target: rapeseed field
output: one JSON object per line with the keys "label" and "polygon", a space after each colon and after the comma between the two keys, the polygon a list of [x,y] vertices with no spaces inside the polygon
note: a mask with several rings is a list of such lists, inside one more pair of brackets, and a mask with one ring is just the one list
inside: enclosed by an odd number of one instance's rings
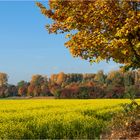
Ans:
{"label": "rapeseed field", "polygon": [[122,110],[121,104],[130,102],[129,100],[119,99],[106,99],[84,100],[72,100],[42,99],[24,99],[22,100],[0,100],[0,139],[94,139],[98,139],[100,135],[103,131],[107,129],[108,124],[110,123],[111,119],[117,112]]}

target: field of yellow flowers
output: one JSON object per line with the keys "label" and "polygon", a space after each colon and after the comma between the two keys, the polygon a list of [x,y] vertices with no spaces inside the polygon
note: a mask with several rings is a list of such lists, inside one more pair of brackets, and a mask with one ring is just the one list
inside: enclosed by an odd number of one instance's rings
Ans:
{"label": "field of yellow flowers", "polygon": [[124,103],[130,102],[129,100],[109,99],[84,100],[64,100],[50,99],[52,100],[46,99],[28,99],[24,100],[0,100],[0,139],[57,139],[89,139],[98,138],[102,131],[106,129],[113,115],[122,109],[121,104]]}

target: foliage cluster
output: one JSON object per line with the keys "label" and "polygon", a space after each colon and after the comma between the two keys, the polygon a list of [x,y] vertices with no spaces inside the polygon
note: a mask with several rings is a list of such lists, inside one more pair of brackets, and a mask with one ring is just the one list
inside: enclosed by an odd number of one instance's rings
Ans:
{"label": "foliage cluster", "polygon": [[63,32],[69,33],[65,36],[70,39],[64,44],[70,51],[73,56],[88,60],[91,62],[98,62],[102,60],[108,61],[111,59],[118,63],[121,63],[125,65],[125,69],[134,68],[140,68],[140,0],[76,0],[49,0],[49,8],[40,2],[37,3],[37,5],[40,9],[43,15],[52,20],[52,22],[49,22],[46,27],[49,33],[65,33]]}

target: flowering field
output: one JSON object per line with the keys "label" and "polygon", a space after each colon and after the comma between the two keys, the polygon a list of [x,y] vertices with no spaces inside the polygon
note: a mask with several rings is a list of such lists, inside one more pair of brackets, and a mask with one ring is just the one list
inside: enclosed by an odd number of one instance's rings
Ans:
{"label": "flowering field", "polygon": [[0,139],[26,139],[30,138],[35,139],[43,139],[47,138],[56,139],[82,139],[99,138],[100,133],[106,128],[113,115],[118,111],[119,111],[123,108],[119,105],[123,103],[129,102],[129,100],[109,99],[84,100],[60,100],[50,99],[52,100],[46,99],[28,99],[26,100],[0,100]]}

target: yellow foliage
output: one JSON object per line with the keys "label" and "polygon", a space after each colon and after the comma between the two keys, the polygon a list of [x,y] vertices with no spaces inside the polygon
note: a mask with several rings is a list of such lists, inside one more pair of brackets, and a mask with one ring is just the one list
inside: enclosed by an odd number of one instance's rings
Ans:
{"label": "yellow foliage", "polygon": [[65,37],[69,38],[69,41],[65,43],[66,47],[70,49],[70,51],[73,56],[80,57],[84,59],[88,59],[89,61],[96,60],[93,62],[98,62],[104,59],[109,60],[111,57],[115,61],[126,65],[130,67],[136,68],[140,67],[140,52],[138,43],[140,42],[140,13],[139,9],[140,5],[140,1],[138,0],[90,0],[92,1],[84,0],[80,0],[75,1],[71,0],[49,0],[50,9],[45,8],[41,3],[37,3],[41,10],[44,15],[50,18],[54,21],[48,29],[50,33],[64,32],[68,32],[72,31],[70,36],[69,34]]}

